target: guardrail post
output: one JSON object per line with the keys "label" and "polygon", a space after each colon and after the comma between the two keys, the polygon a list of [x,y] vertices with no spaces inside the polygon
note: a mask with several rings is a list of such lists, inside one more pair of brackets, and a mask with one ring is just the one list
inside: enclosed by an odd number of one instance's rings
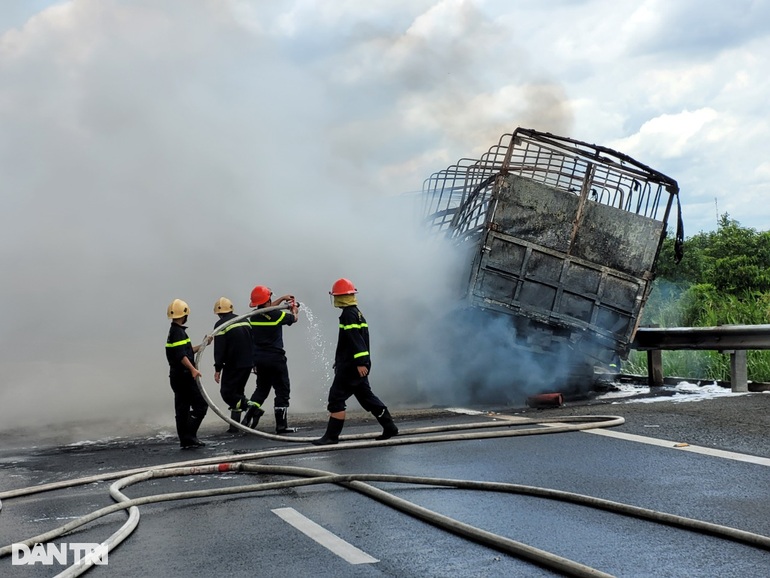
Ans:
{"label": "guardrail post", "polygon": [[731,382],[731,392],[748,392],[747,365],[747,355],[745,350],[732,350],[734,351],[724,352],[730,354]]}
{"label": "guardrail post", "polygon": [[648,377],[648,382],[651,387],[659,387],[664,385],[664,378],[662,368],[662,354],[661,350],[648,350],[647,353]]}

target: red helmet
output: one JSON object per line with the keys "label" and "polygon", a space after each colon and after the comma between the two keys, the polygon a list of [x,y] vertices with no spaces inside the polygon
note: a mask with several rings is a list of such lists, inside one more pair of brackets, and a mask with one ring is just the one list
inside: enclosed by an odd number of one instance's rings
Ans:
{"label": "red helmet", "polygon": [[330,295],[346,295],[353,294],[357,293],[357,290],[351,281],[345,278],[341,278],[334,282]]}
{"label": "red helmet", "polygon": [[271,299],[272,293],[268,287],[264,286],[255,286],[251,293],[250,298],[251,300],[249,306],[254,307],[260,306],[266,303]]}

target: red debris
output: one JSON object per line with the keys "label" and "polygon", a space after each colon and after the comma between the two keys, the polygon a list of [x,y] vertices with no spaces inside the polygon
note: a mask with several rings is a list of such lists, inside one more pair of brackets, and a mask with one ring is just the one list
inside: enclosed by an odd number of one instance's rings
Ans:
{"label": "red debris", "polygon": [[564,402],[563,395],[560,393],[546,393],[528,397],[526,401],[527,406],[531,408],[539,408],[560,407]]}

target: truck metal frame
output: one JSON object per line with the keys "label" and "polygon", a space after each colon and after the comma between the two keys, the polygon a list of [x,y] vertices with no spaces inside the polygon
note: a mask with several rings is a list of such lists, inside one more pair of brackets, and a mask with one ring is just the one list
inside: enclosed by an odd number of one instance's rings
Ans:
{"label": "truck metal frame", "polygon": [[[492,314],[509,316],[520,347],[539,353],[569,354],[572,363],[606,364],[627,356],[649,291],[675,199],[679,208],[678,182],[612,149],[529,129],[519,128],[504,136],[479,159],[465,159],[427,178],[423,185],[424,213],[428,226],[471,251],[470,270],[462,291],[466,305]],[[681,213],[678,209],[676,254],[680,257],[683,234]]]}

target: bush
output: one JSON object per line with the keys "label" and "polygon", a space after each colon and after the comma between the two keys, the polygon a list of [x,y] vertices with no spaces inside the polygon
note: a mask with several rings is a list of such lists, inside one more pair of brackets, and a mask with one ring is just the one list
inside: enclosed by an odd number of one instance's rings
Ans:
{"label": "bush", "polygon": [[[746,325],[767,324],[770,317],[770,233],[743,228],[726,214],[720,218],[718,231],[698,234],[684,243],[684,257],[679,265],[674,264],[673,240],[668,239],[664,242],[658,262],[657,276],[641,319],[641,325],[664,327],[686,326],[705,327],[732,324]],[[729,380],[730,369],[729,356],[715,351],[663,351],[662,356],[664,374],[683,378]],[[770,382],[770,351],[747,351],[748,379],[755,381]],[[624,371],[647,374],[646,352],[632,352],[623,366]]]}

